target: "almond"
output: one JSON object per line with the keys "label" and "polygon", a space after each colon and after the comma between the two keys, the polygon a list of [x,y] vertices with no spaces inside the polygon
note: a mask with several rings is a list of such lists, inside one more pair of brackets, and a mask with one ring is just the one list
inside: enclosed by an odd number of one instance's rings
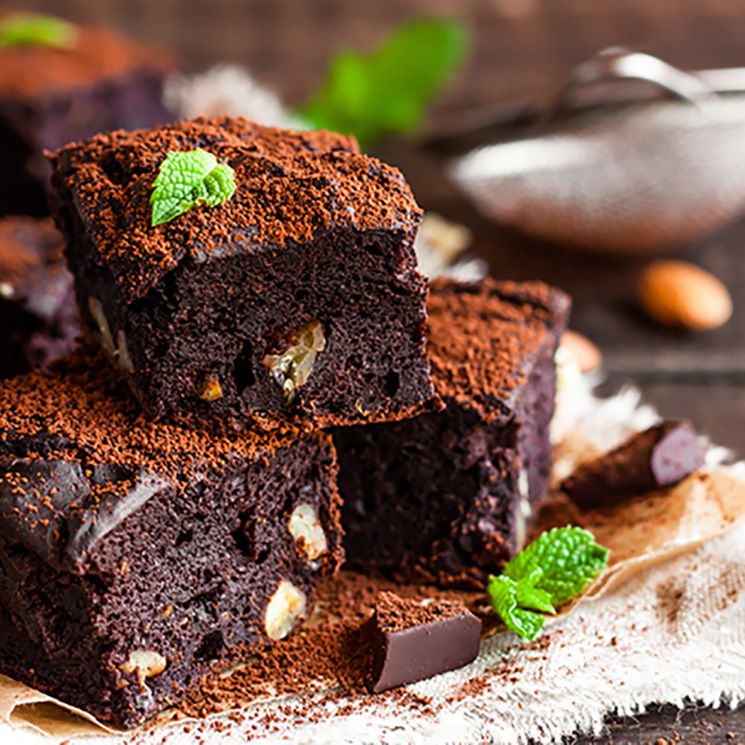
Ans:
{"label": "almond", "polygon": [[640,305],[649,317],[661,324],[696,331],[710,330],[722,325],[732,316],[732,300],[726,287],[719,279],[697,266],[682,261],[661,260],[653,262],[642,272],[638,289]]}
{"label": "almond", "polygon": [[562,336],[560,345],[561,349],[566,350],[578,366],[581,372],[589,372],[600,367],[602,363],[602,354],[596,345],[585,336],[573,330],[567,330]]}

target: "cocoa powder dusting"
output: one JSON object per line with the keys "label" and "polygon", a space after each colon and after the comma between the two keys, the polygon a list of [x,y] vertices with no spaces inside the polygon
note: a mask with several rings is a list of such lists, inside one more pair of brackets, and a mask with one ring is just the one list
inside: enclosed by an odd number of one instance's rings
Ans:
{"label": "cocoa powder dusting", "polygon": [[384,591],[379,593],[375,603],[375,609],[378,625],[384,633],[394,632],[421,625],[458,615],[464,612],[464,608],[461,604],[447,601],[436,601],[423,603],[418,599],[409,598],[405,599],[392,592]]}
{"label": "cocoa powder dusting", "polygon": [[505,415],[505,405],[509,405],[511,397],[524,383],[534,358],[546,344],[556,344],[551,324],[568,310],[569,298],[564,293],[540,282],[514,283],[488,279],[468,285],[445,279],[434,280],[428,303],[428,325],[431,330],[428,351],[437,393],[445,400],[455,400],[462,406],[473,409],[483,418],[489,421]]}
{"label": "cocoa powder dusting", "polygon": [[[320,232],[340,226],[357,230],[408,230],[417,225],[422,214],[401,172],[361,153],[354,139],[322,131],[302,132],[262,126],[239,117],[202,117],[146,131],[116,131],[67,146],[49,155],[56,170],[54,181],[62,193],[70,192],[103,263],[109,267],[127,304],[142,296],[183,260],[201,263],[216,255],[273,250],[289,245],[311,243]],[[169,151],[188,151],[202,147],[235,170],[236,193],[217,208],[198,206],[168,223],[152,227],[150,197],[159,169]]]}
{"label": "cocoa powder dusting", "polygon": [[[324,578],[318,588],[315,610],[305,625],[288,638],[264,650],[248,652],[245,661],[228,675],[216,673],[204,679],[197,691],[193,692],[171,716],[187,716],[200,718],[239,707],[266,696],[300,694],[323,689],[324,700],[339,700],[351,693],[364,692],[364,677],[370,662],[365,641],[365,625],[371,617],[380,593],[392,592],[411,601],[411,607],[418,606],[427,614],[445,612],[464,606],[474,609],[484,600],[481,592],[445,591],[429,586],[401,585],[382,579],[343,571],[337,577]],[[395,690],[381,695],[395,697],[420,711],[426,711],[430,700],[401,690]],[[300,716],[306,721],[320,709],[316,701],[301,710],[292,707],[284,714]],[[429,610],[418,602],[436,597]],[[376,696],[368,699],[371,703],[380,699]]]}

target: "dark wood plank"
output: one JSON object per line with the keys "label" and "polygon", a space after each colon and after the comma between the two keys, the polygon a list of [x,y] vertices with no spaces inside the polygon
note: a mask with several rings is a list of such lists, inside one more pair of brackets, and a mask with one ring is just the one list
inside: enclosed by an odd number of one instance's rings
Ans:
{"label": "dark wood plank", "polygon": [[582,737],[566,740],[574,745],[661,745],[745,745],[745,708],[733,711],[726,707],[715,709],[691,705],[682,710],[669,706],[653,706],[644,714],[637,717],[610,720],[599,737]]}
{"label": "dark wood plank", "polygon": [[713,442],[730,448],[739,460],[745,457],[745,444],[743,436],[745,417],[745,384],[741,382],[720,382],[704,379],[694,382],[682,380],[632,380],[625,376],[613,375],[600,388],[601,393],[609,395],[632,382],[638,385],[645,400],[655,406],[665,418],[689,418],[699,432],[708,436]]}

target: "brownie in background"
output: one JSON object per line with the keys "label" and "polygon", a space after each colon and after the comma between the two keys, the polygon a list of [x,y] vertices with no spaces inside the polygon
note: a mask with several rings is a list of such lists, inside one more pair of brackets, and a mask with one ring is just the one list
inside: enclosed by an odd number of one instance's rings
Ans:
{"label": "brownie in background", "polygon": [[334,429],[334,438],[338,453],[348,565],[356,570],[381,572],[401,581],[433,582],[444,586],[478,587],[522,546],[531,512],[546,492],[551,463],[549,427],[554,407],[555,385],[554,353],[567,321],[570,302],[566,295],[539,282],[517,283],[486,280],[476,283],[435,280],[428,303],[430,336],[429,352],[436,389],[445,404],[445,410],[396,423]]}
{"label": "brownie in background", "polygon": [[73,349],[79,330],[78,315],[74,296],[72,275],[68,272],[64,261],[62,236],[55,228],[51,218],[8,217],[0,219],[0,378],[16,375],[36,366],[44,367],[54,360],[65,355]]}
{"label": "brownie in background", "polygon": [[[0,161],[4,165],[0,183],[0,214],[44,215],[49,213],[47,194],[50,170],[42,152],[103,131],[155,125],[173,119],[162,104],[162,86],[165,73],[171,68],[171,61],[162,54],[138,45],[107,29],[75,25],[73,40],[69,49],[38,45],[0,46]],[[14,11],[0,9],[0,24]]]}
{"label": "brownie in background", "polygon": [[341,533],[335,457],[330,437],[322,433],[281,432],[230,439],[146,421],[123,383],[115,384],[104,360],[80,357],[56,363],[51,373],[34,372],[0,383],[0,672],[84,709],[109,722],[131,727],[170,705],[211,668],[227,666],[248,649],[282,638],[310,613],[315,577],[335,569],[341,560]]}
{"label": "brownie in background", "polygon": [[[289,426],[311,428],[400,419],[438,406],[426,356],[426,282],[417,270],[413,243],[421,213],[401,172],[359,152],[355,140],[327,132],[300,132],[264,127],[240,118],[200,118],[149,131],[117,132],[65,147],[53,154],[56,221],[66,236],[68,262],[75,275],[79,305],[86,324],[151,415],[201,426],[210,423],[227,430]],[[216,208],[200,204],[163,225],[151,226],[151,197],[153,181],[169,151],[190,151],[201,147],[235,170],[236,192]]]}

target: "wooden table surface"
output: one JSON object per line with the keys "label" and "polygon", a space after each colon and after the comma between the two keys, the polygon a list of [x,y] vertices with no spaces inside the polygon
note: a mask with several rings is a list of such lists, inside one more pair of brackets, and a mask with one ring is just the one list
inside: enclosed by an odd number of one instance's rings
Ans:
{"label": "wooden table surface", "polygon": [[[321,78],[330,54],[337,48],[370,49],[397,21],[432,13],[461,16],[470,26],[473,42],[469,64],[432,113],[432,126],[451,121],[470,106],[538,94],[551,89],[569,68],[607,45],[623,45],[654,53],[685,69],[745,65],[745,3],[738,0],[423,0],[71,0],[27,0],[14,5],[55,12],[77,19],[115,25],[134,37],[176,51],[189,69],[199,70],[222,60],[245,63],[261,81],[273,86],[290,103],[300,102]],[[476,251],[490,261],[493,275],[516,278],[537,277],[556,283],[572,293],[575,300],[573,326],[595,340],[604,352],[607,372],[606,391],[633,382],[665,415],[690,417],[703,432],[745,455],[745,220],[702,242],[678,252],[715,272],[728,284],[735,298],[735,318],[717,332],[689,337],[668,333],[647,324],[632,307],[632,289],[639,262],[601,260],[535,244],[498,231],[474,214],[444,183],[437,169],[437,158],[403,143],[394,143],[385,150],[409,175],[421,204],[474,226],[477,237]],[[745,743],[745,712],[703,710],[692,705],[683,713],[665,707],[633,720],[611,721],[604,737],[580,742],[622,743],[707,742]]]}

